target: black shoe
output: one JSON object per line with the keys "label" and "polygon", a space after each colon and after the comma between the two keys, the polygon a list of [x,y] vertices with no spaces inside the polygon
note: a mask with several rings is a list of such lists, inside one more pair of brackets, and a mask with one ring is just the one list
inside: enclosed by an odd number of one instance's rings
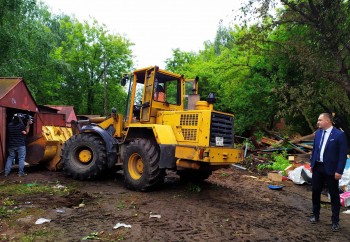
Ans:
{"label": "black shoe", "polygon": [[340,228],[338,223],[332,223],[332,231],[334,232],[338,232]]}
{"label": "black shoe", "polygon": [[317,223],[318,221],[319,223],[319,217],[317,216],[313,216],[310,218],[310,222],[313,224]]}

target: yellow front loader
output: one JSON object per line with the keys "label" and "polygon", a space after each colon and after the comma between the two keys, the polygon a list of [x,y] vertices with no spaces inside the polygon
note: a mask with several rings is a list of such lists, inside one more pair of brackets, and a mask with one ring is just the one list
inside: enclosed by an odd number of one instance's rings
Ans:
{"label": "yellow front loader", "polygon": [[155,66],[136,70],[132,74],[123,76],[122,83],[128,90],[128,104],[125,115],[117,114],[117,110],[112,110],[111,117],[92,119],[81,127],[79,134],[73,136],[64,144],[61,154],[61,164],[65,172],[75,178],[83,180],[100,176],[112,168],[119,167],[123,169],[125,186],[130,189],[137,190],[147,190],[163,182],[166,169],[176,170],[182,179],[200,181],[209,177],[213,170],[242,161],[243,157],[243,150],[234,148],[234,115],[216,111],[212,107],[215,100],[213,93],[209,95],[206,101],[201,101],[197,93],[198,87],[198,79],[190,80],[185,80],[183,76],[162,70]]}

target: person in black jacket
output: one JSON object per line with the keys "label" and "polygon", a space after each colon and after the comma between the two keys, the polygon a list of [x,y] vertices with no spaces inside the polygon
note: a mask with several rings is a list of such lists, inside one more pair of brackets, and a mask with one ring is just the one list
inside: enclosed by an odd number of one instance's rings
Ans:
{"label": "person in black jacket", "polygon": [[18,176],[25,176],[24,169],[24,165],[26,154],[25,138],[28,133],[30,128],[30,124],[33,122],[29,118],[26,126],[25,126],[20,116],[15,114],[13,118],[7,127],[7,143],[9,155],[6,162],[5,169],[5,176],[8,176],[11,172],[13,160],[14,160],[17,153],[18,157],[19,167]]}

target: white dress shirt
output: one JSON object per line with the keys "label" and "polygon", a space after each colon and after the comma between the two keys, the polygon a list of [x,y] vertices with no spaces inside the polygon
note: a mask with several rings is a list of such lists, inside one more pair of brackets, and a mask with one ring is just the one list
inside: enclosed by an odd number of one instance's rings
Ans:
{"label": "white dress shirt", "polygon": [[324,137],[325,135],[323,142],[320,153],[320,161],[323,162],[323,156],[325,148],[326,145],[328,140],[329,136],[330,135],[333,128],[333,126],[332,126],[326,130],[325,129]]}

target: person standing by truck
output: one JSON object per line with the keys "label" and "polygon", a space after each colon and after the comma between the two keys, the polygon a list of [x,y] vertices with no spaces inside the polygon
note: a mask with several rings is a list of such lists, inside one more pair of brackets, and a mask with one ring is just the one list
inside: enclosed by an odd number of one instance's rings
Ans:
{"label": "person standing by truck", "polygon": [[33,122],[29,118],[25,127],[22,119],[22,115],[18,114],[15,114],[10,122],[7,127],[7,143],[9,155],[6,162],[5,169],[5,176],[8,176],[11,172],[13,160],[16,158],[16,153],[18,156],[19,168],[18,175],[21,176],[27,175],[24,172],[24,165],[26,154],[25,137],[29,132],[30,128],[30,124]]}

